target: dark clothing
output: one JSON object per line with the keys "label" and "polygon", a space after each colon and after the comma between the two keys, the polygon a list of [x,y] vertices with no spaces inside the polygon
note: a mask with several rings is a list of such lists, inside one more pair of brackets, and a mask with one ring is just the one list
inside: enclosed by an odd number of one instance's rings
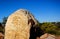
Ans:
{"label": "dark clothing", "polygon": [[43,33],[41,29],[39,29],[41,28],[37,26],[35,27],[32,26],[30,30],[30,38],[28,39],[36,39],[36,37],[40,37],[42,34]]}
{"label": "dark clothing", "polygon": [[31,27],[30,32],[30,39],[35,39],[36,37],[35,27],[33,27],[35,28]]}

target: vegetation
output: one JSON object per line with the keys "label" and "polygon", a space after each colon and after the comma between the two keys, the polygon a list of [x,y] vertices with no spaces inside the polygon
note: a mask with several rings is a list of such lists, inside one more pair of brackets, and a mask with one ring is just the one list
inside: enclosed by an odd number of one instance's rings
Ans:
{"label": "vegetation", "polygon": [[4,17],[2,20],[2,22],[0,22],[0,33],[1,31],[4,35],[5,26],[7,19],[7,17]]}
{"label": "vegetation", "polygon": [[44,23],[41,25],[41,29],[45,32],[48,33],[52,30],[53,31],[57,29],[57,28],[54,24],[50,23],[46,23],[48,22]]}
{"label": "vegetation", "polygon": [[45,32],[43,33],[48,33],[58,35],[60,35],[60,22],[43,22],[45,23],[41,23],[40,28]]}

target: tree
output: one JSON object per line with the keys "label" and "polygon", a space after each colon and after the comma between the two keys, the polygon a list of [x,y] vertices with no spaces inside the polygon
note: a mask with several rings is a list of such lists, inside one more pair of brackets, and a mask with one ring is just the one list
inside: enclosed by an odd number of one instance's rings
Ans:
{"label": "tree", "polygon": [[60,27],[60,22],[57,22],[56,24],[58,27],[59,29]]}
{"label": "tree", "polygon": [[0,32],[3,33],[3,27],[1,23],[0,24]]}
{"label": "tree", "polygon": [[2,22],[2,26],[5,26],[6,22],[8,17],[4,17],[2,20],[4,20]]}
{"label": "tree", "polygon": [[5,25],[8,17],[4,17],[2,20],[2,23],[1,21],[2,28],[0,28],[0,29],[4,35],[5,27]]}

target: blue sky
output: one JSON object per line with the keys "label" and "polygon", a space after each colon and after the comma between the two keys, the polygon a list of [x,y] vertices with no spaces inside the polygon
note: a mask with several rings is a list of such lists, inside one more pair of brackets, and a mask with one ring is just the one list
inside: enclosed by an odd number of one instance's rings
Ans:
{"label": "blue sky", "polygon": [[32,13],[39,22],[56,22],[60,21],[60,1],[54,0],[48,0],[50,1],[46,0],[41,1],[43,0],[0,0],[0,21],[2,21],[2,19],[5,15],[7,17],[8,16],[14,12],[19,9],[26,9]]}

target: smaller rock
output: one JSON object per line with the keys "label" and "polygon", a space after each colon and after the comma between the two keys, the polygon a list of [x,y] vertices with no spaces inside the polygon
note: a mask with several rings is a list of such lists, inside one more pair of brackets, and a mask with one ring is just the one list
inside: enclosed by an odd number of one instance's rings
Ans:
{"label": "smaller rock", "polygon": [[42,39],[55,39],[56,37],[57,36],[53,35],[47,33],[43,35],[39,38]]}
{"label": "smaller rock", "polygon": [[0,34],[0,39],[3,39],[4,37],[4,36],[1,32]]}

